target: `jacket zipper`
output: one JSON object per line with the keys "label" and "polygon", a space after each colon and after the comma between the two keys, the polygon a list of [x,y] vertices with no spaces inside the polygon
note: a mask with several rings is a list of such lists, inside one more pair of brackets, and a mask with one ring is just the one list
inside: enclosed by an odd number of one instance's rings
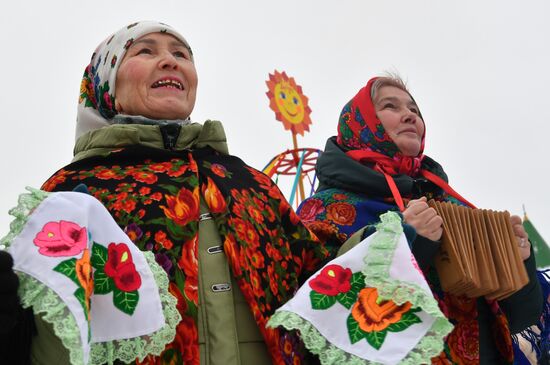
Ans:
{"label": "jacket zipper", "polygon": [[164,147],[169,150],[174,150],[182,127],[179,124],[172,123],[164,125],[160,125],[160,129],[161,133],[163,139]]}

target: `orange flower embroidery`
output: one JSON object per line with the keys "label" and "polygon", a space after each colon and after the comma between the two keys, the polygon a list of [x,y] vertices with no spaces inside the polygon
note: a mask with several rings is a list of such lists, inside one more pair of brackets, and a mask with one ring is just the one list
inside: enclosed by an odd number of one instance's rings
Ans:
{"label": "orange flower embroidery", "polygon": [[394,302],[390,300],[386,301],[378,302],[379,298],[376,288],[363,288],[358,295],[358,300],[352,309],[352,316],[358,323],[360,328],[365,332],[380,331],[385,329],[392,324],[400,321],[404,313],[408,312],[411,307],[411,303],[407,302],[402,305],[398,305]]}
{"label": "orange flower embroidery", "polygon": [[354,206],[348,203],[342,202],[331,203],[326,209],[327,211],[327,218],[337,224],[342,225],[351,225],[354,223],[356,216],[356,211]]}
{"label": "orange flower embroidery", "polygon": [[227,209],[225,200],[222,194],[217,187],[212,179],[209,176],[207,179],[207,185],[202,185],[202,192],[206,202],[209,208],[211,213],[219,213],[223,212]]}
{"label": "orange flower embroidery", "polygon": [[160,206],[160,207],[168,218],[172,220],[179,225],[183,226],[197,217],[199,205],[198,188],[195,188],[193,192],[183,187],[178,193],[176,197],[169,195],[165,195],[168,207]]}
{"label": "orange flower embroidery", "polygon": [[76,265],[75,269],[78,280],[80,284],[84,290],[85,294],[85,300],[88,317],[89,319],[90,307],[90,298],[92,294],[94,285],[92,274],[92,267],[90,261],[90,254],[88,249],[85,249],[81,258],[76,261]]}
{"label": "orange flower embroidery", "polygon": [[154,238],[155,242],[159,243],[160,244],[165,248],[169,250],[172,249],[173,245],[173,242],[169,239],[167,237],[166,233],[162,231],[158,231],[155,235]]}

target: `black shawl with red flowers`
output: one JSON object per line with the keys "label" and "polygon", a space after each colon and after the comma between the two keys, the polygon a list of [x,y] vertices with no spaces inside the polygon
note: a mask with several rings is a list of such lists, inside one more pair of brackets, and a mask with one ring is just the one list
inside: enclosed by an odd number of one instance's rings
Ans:
{"label": "black shawl with red flowers", "polygon": [[90,192],[105,205],[116,221],[140,249],[154,251],[157,261],[169,274],[171,291],[178,299],[178,306],[183,318],[177,329],[180,334],[158,359],[146,359],[145,363],[198,363],[197,307],[198,303],[198,235],[199,203],[202,196],[216,220],[230,266],[263,335],[274,363],[300,363],[300,345],[294,341],[287,341],[297,347],[289,359],[280,350],[284,336],[277,330],[265,328],[265,324],[273,312],[290,298],[303,280],[312,274],[331,254],[327,248],[317,242],[302,224],[275,184],[266,176],[235,157],[222,154],[208,147],[195,150],[172,151],[142,146],[129,146],[112,152],[106,156],[95,156],[75,162],[58,171],[43,185],[43,189],[49,191],[71,190],[83,182]]}

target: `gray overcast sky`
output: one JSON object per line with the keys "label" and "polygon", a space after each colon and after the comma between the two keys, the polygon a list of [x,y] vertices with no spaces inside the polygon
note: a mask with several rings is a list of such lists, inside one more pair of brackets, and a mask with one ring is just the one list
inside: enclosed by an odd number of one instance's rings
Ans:
{"label": "gray overcast sky", "polygon": [[406,80],[423,113],[427,127],[426,153],[444,165],[454,189],[479,207],[510,211],[519,215],[524,202],[530,218],[545,237],[550,240],[549,212],[550,196],[547,186],[550,174],[547,160],[550,128],[549,86],[550,82],[549,21],[550,1],[484,1],[474,0],[448,1],[287,0],[273,1],[186,1],[97,0],[92,2],[50,0],[3,3],[0,19],[1,68],[0,108],[2,112],[0,237],[7,233],[10,218],[7,213],[26,186],[40,187],[41,183],[71,159],[78,92],[82,73],[96,45],[112,32],[133,21],[148,19],[165,21],[185,35],[194,50],[199,77],[198,101],[193,116],[193,120],[218,119],[224,122],[231,152],[260,169],[276,154],[292,146],[291,137],[275,119],[266,96],[265,81],[273,70],[284,70],[302,86],[312,111],[311,132],[299,140],[300,146],[323,148],[326,138],[335,134],[338,115],[342,107],[371,77],[387,70],[399,72]]}

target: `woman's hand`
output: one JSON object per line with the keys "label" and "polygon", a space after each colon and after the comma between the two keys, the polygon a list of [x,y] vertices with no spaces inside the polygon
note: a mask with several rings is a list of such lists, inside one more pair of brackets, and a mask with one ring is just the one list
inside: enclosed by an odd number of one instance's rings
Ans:
{"label": "woman's hand", "polygon": [[435,209],[428,206],[426,197],[422,197],[419,199],[409,201],[407,207],[403,213],[404,222],[414,227],[419,235],[423,236],[433,241],[439,241],[442,235],[443,229],[443,219],[436,213]]}
{"label": "woman's hand", "polygon": [[518,243],[520,254],[522,260],[526,260],[530,255],[530,244],[528,235],[524,228],[522,223],[522,219],[519,216],[515,215],[510,217],[510,221],[512,225],[514,233],[516,237]]}

